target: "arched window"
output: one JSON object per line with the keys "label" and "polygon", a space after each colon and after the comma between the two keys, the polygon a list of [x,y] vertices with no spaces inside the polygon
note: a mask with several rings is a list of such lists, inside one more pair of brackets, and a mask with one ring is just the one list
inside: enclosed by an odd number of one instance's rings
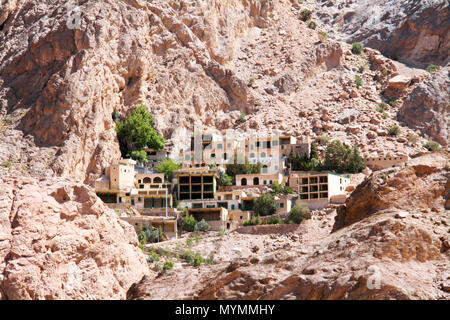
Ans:
{"label": "arched window", "polygon": [[246,178],[242,178],[241,181],[241,185],[245,186],[246,184],[247,186],[247,179]]}
{"label": "arched window", "polygon": [[259,185],[259,178],[258,177],[254,177],[253,181],[253,185]]}
{"label": "arched window", "polygon": [[143,180],[143,183],[146,184],[148,183],[149,185],[151,182],[151,178],[147,177],[146,176]]}
{"label": "arched window", "polygon": [[262,168],[262,173],[268,173],[268,169],[267,165],[264,165]]}
{"label": "arched window", "polygon": [[162,179],[160,177],[156,177],[153,179],[153,183],[158,184],[162,183]]}

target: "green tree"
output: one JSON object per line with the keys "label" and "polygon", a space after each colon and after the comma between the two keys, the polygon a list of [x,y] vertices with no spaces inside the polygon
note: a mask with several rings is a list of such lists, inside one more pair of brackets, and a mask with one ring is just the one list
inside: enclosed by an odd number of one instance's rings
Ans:
{"label": "green tree", "polygon": [[166,177],[170,180],[172,178],[173,174],[173,172],[179,169],[179,165],[176,163],[171,159],[165,159],[161,163],[160,162],[156,168],[156,171],[160,173],[164,173]]}
{"label": "green tree", "polygon": [[362,171],[366,166],[364,159],[361,156],[358,148],[355,144],[352,149],[352,151],[349,157],[348,158],[348,162],[346,171],[352,173],[358,173]]}
{"label": "green tree", "polygon": [[351,152],[351,150],[349,146],[342,144],[339,140],[335,140],[330,143],[326,150],[325,155],[324,167],[329,170],[335,170],[338,172],[344,172],[347,167],[347,160]]}
{"label": "green tree", "polygon": [[276,213],[277,209],[277,206],[274,199],[272,195],[266,194],[262,194],[261,196],[254,200],[253,211],[257,214],[261,216],[271,215],[272,214]]}
{"label": "green tree", "polygon": [[254,164],[250,164],[248,159],[246,156],[244,159],[244,163],[239,163],[238,165],[238,156],[235,152],[233,159],[233,163],[228,163],[226,166],[226,174],[231,177],[235,177],[235,175],[240,174],[257,174],[261,173],[262,166],[261,163]]}
{"label": "green tree", "polygon": [[224,173],[219,177],[218,182],[218,184],[221,186],[231,186],[232,184],[232,177],[231,177],[225,173]]}
{"label": "green tree", "polygon": [[147,156],[147,152],[143,150],[135,150],[137,151],[132,151],[129,153],[132,159],[136,160],[142,163],[147,163],[148,161]]}
{"label": "green tree", "polygon": [[154,119],[150,114],[146,106],[140,104],[136,109],[132,111],[127,119],[116,121],[116,130],[122,156],[129,156],[130,151],[139,151],[146,147],[152,148],[156,150],[160,150],[164,148],[165,142],[164,138],[158,134],[154,127]]}
{"label": "green tree", "polygon": [[210,230],[211,227],[209,225],[203,218],[202,220],[196,223],[194,227],[194,231],[202,231],[204,232]]}

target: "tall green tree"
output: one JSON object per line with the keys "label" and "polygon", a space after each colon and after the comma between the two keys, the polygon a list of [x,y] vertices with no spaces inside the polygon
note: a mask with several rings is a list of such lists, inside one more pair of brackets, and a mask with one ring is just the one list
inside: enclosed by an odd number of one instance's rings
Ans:
{"label": "tall green tree", "polygon": [[277,205],[275,202],[274,197],[268,194],[262,194],[261,196],[254,200],[253,211],[257,214],[261,216],[271,215],[272,214],[276,213],[277,209]]}
{"label": "tall green tree", "polygon": [[364,159],[361,156],[358,148],[355,143],[352,149],[352,151],[349,157],[348,158],[347,170],[345,171],[352,173],[357,173],[362,171],[366,166]]}
{"label": "tall green tree", "polygon": [[347,169],[347,160],[351,152],[351,150],[349,146],[342,144],[342,141],[336,140],[330,143],[326,150],[325,155],[324,167],[329,170],[335,170],[342,173]]}
{"label": "tall green tree", "polygon": [[226,166],[226,174],[231,177],[235,177],[238,174],[257,174],[261,173],[262,166],[259,162],[255,164],[250,164],[248,159],[246,156],[244,159],[244,163],[238,164],[238,156],[235,152],[233,159],[233,163],[228,163]]}
{"label": "tall green tree", "polygon": [[122,156],[131,156],[131,151],[140,151],[146,147],[152,148],[156,150],[160,150],[164,148],[165,143],[165,139],[157,133],[154,127],[154,119],[150,114],[146,106],[141,104],[136,107],[126,119],[117,121],[116,124],[116,130]]}

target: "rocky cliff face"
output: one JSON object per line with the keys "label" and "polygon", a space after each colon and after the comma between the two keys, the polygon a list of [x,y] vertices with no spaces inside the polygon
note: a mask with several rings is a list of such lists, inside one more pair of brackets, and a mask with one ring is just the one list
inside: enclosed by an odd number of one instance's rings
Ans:
{"label": "rocky cliff face", "polygon": [[450,67],[445,67],[428,79],[417,86],[405,100],[404,104],[398,114],[399,118],[411,127],[421,131],[428,135],[441,144],[447,146],[449,141],[450,93],[450,86],[449,73]]}
{"label": "rocky cliff face", "polygon": [[[217,265],[194,268],[178,262],[175,269],[161,274],[149,276],[129,289],[128,299],[158,299],[162,298],[183,299],[450,299],[450,281],[449,265],[450,251],[448,204],[450,187],[448,157],[442,154],[434,154],[413,159],[404,168],[388,169],[369,176],[350,197],[344,207],[336,211],[332,208],[312,213],[312,219],[302,223],[294,234],[253,235],[233,234],[222,236],[213,234],[197,242],[193,250],[204,255],[214,248]],[[171,244],[160,244],[170,252],[183,245],[181,241]]]}
{"label": "rocky cliff face", "polygon": [[426,67],[431,64],[445,65],[449,62],[450,52],[450,36],[448,32],[450,28],[450,14],[448,0],[428,0],[420,1],[412,0],[402,1],[390,0],[386,1],[380,0],[340,0],[336,1],[318,0],[315,6],[318,15],[321,20],[329,25],[331,30],[341,34],[344,41],[350,42],[359,41],[372,48],[378,49],[387,56],[413,66]]}
{"label": "rocky cliff face", "polygon": [[98,199],[93,191],[82,184],[61,180],[47,180],[31,178],[17,178],[2,176],[0,183],[0,299],[37,299],[41,300],[66,299],[124,299],[127,291],[133,283],[140,280],[148,271],[145,257],[138,247],[137,236],[132,226],[122,221]]}
{"label": "rocky cliff face", "polygon": [[[405,145],[406,138],[386,138],[387,128],[397,124],[395,107],[385,117],[375,110],[387,82],[375,80],[392,77],[398,73],[392,64],[390,76],[384,76],[381,70],[371,70],[366,56],[352,56],[348,45],[332,40],[318,41],[322,29],[312,30],[298,17],[302,7],[295,1],[226,0],[186,1],[144,0],[48,2],[6,0],[2,2],[0,44],[0,160],[24,166],[31,175],[68,177],[88,182],[100,174],[101,169],[120,156],[112,114],[115,110],[125,115],[140,102],[146,104],[156,119],[157,128],[169,141],[168,147],[176,150],[183,144],[186,133],[195,123],[204,129],[224,130],[228,129],[270,134],[275,130],[300,136],[317,137],[324,132],[334,138],[357,144],[368,154],[379,149],[415,153],[422,148]],[[357,120],[351,125],[340,119],[350,112],[358,112]],[[359,87],[354,83],[357,75],[362,77],[363,86]],[[237,121],[242,111],[247,114],[243,123]]]}

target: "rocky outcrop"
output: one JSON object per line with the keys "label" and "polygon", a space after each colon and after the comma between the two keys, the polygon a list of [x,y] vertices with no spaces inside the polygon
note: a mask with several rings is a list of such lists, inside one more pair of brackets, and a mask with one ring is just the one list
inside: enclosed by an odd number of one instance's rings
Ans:
{"label": "rocky outcrop", "polygon": [[418,130],[431,137],[442,145],[448,145],[449,139],[449,131],[448,127],[450,122],[450,86],[449,73],[450,67],[446,67],[435,73],[431,77],[415,87],[406,99],[398,114],[399,119],[404,122],[413,129]]}
{"label": "rocky outcrop", "polygon": [[409,161],[405,167],[394,167],[375,172],[359,185],[347,200],[345,205],[338,210],[334,230],[339,229],[361,220],[382,210],[409,210],[413,208],[417,210],[429,208],[436,211],[443,210],[445,207],[447,188],[447,184],[449,177],[449,167],[448,156],[444,154],[438,153],[436,154],[429,154]]}
{"label": "rocky outcrop", "polygon": [[5,177],[0,177],[0,263],[0,299],[119,299],[125,298],[127,291],[133,283],[140,280],[148,271],[145,257],[138,245],[137,237],[133,227],[119,219],[116,214],[102,203],[91,189],[81,184],[60,180],[48,180],[32,178]]}
{"label": "rocky outcrop", "polygon": [[350,42],[359,41],[372,48],[379,49],[384,55],[412,66],[425,67],[431,64],[445,65],[449,62],[450,52],[450,36],[448,32],[450,25],[450,14],[448,0],[434,0],[418,1],[412,0],[404,1],[390,0],[386,1],[378,0],[340,0],[336,1],[318,0],[316,6],[318,17],[330,26],[330,31],[342,35],[344,41]]}

